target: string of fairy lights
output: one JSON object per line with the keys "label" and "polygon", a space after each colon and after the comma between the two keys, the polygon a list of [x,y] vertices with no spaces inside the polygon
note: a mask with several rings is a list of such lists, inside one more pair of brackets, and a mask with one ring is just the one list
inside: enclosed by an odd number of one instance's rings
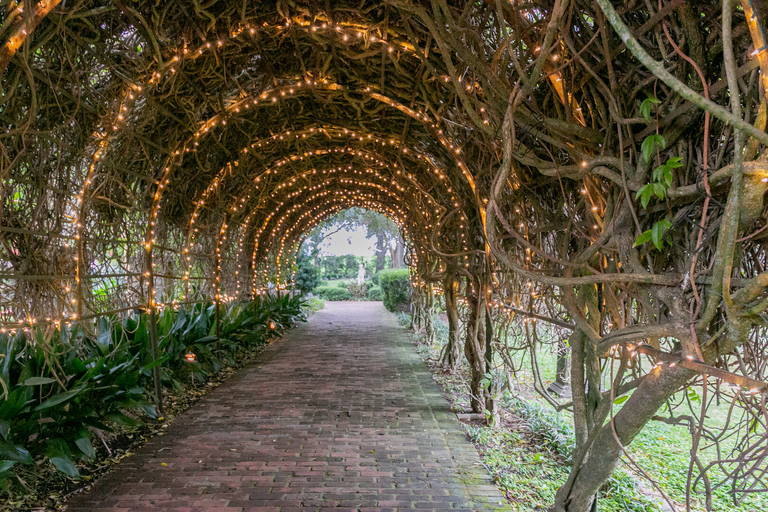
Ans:
{"label": "string of fairy lights", "polygon": [[[284,213],[277,221],[275,225],[269,233],[266,240],[260,245],[265,245],[272,247],[268,242],[271,237],[280,230],[280,228],[292,213],[303,208],[312,203],[316,196],[310,196],[307,200],[298,202]],[[360,187],[367,187],[373,188],[386,195],[396,204],[402,202],[402,198],[394,193],[381,189],[374,184],[370,184],[364,181],[353,183],[356,188],[354,192],[360,194]],[[347,192],[336,189],[325,188],[316,194],[318,196],[343,194]],[[265,262],[263,278],[266,283],[268,278],[268,268],[266,264],[269,258],[270,252],[266,251],[261,260]],[[278,255],[284,250],[284,245],[279,245]],[[254,266],[254,275],[257,274],[256,266]],[[381,199],[377,202],[384,203]]]}
{"label": "string of fairy lights", "polygon": [[[111,121],[111,132],[103,127],[98,133],[99,142],[80,193],[76,198],[78,208],[77,239],[77,253],[74,257],[76,272],[74,289],[77,296],[70,300],[76,307],[76,312],[71,314],[72,321],[83,315],[82,284],[85,277],[84,256],[84,231],[88,209],[86,203],[87,191],[97,173],[97,164],[106,153],[110,139],[119,133],[120,127],[144,90],[141,85],[130,85]],[[169,175],[172,167],[181,165],[184,154],[196,150],[200,137],[219,124],[227,125],[223,114],[218,114],[203,122],[196,133],[192,144],[186,143],[172,153],[164,170],[164,174],[157,184],[144,246],[147,252],[147,269],[142,276],[148,292],[148,304],[152,309],[156,304],[154,281],[154,262],[152,258],[152,247],[157,243],[155,229],[164,188],[170,183]],[[175,74],[182,65],[185,58],[196,59],[207,51],[224,47],[229,40],[235,39],[245,32],[255,34],[256,28],[245,27],[232,32],[231,38],[218,41],[214,44],[206,42],[193,51],[184,46],[181,52],[174,56],[148,79],[148,85],[157,87],[165,77]],[[323,85],[328,90],[343,90],[341,86],[326,79],[297,81],[293,86],[286,86],[260,93],[257,98],[247,97],[228,106],[225,113],[240,112],[258,104],[260,100],[275,104],[278,98],[293,95],[302,87]],[[460,155],[460,148],[448,140],[442,129],[425,114],[409,108],[377,92],[371,91],[371,86],[356,90],[397,109],[431,128],[438,139],[453,155]],[[345,41],[361,38],[366,39],[367,33],[355,29],[351,30],[342,23],[337,25],[325,23],[319,25],[303,22],[296,25],[313,32],[327,30],[331,34],[335,33]],[[474,182],[464,163],[456,156],[454,160],[471,186],[475,190]],[[188,240],[183,250],[187,263],[191,262],[190,249],[195,228],[189,230]],[[387,44],[390,52],[394,50],[393,43],[370,35],[369,42]],[[206,191],[209,195],[221,180],[215,179]],[[188,297],[188,281],[190,277],[188,269],[183,278],[187,282],[184,298]],[[362,140],[371,139],[372,135],[363,136],[349,132]],[[415,154],[429,164],[433,162],[429,157]],[[70,293],[73,288],[68,281],[65,285],[65,292]],[[402,43],[402,50],[415,50],[406,43]],[[434,172],[444,181],[445,175],[435,168]],[[385,145],[385,141],[374,138],[373,142]],[[203,198],[195,207],[200,209],[204,204]],[[407,154],[409,149],[402,146],[401,151]],[[393,138],[388,142],[392,145],[397,143]],[[189,224],[194,223],[197,210]],[[459,206],[453,195],[454,206]],[[408,178],[414,181],[412,175],[408,174]],[[245,154],[249,148],[242,148]]]}
{"label": "string of fairy lights", "polygon": [[[68,301],[76,306],[74,313],[61,312],[63,316],[74,320],[81,316],[83,311],[82,288],[86,275],[83,231],[86,225],[87,208],[86,203],[87,192],[97,172],[97,163],[105,155],[111,138],[118,134],[122,125],[141,101],[137,101],[147,88],[160,88],[164,81],[175,76],[182,70],[186,62],[192,62],[206,54],[225,50],[227,46],[245,35],[255,36],[259,33],[269,31],[303,30],[307,35],[323,34],[346,44],[380,45],[389,53],[409,55],[417,60],[421,58],[420,51],[406,40],[376,35],[379,28],[354,21],[334,21],[315,22],[296,17],[281,24],[265,24],[258,26],[247,24],[239,25],[226,36],[215,41],[204,41],[193,49],[185,42],[174,51],[169,52],[171,56],[144,80],[144,85],[128,84],[116,112],[112,117],[107,116],[96,136],[99,142],[79,195],[75,197],[78,212],[76,230],[77,250],[73,258],[76,271],[74,287],[68,280],[64,285],[65,296],[74,292],[76,296]],[[324,78],[319,80],[302,79],[293,84],[259,93],[257,98],[247,97],[230,103],[225,112],[212,117],[201,124],[191,144],[185,143],[173,152],[174,157],[195,150],[199,143],[199,138],[218,124],[226,125],[225,114],[238,113],[258,104],[259,100],[274,104],[281,97],[290,96],[303,87],[326,86],[328,90],[344,90],[344,88]],[[355,90],[399,110],[433,130],[433,136],[454,155],[461,155],[461,148],[448,139],[436,122],[425,114],[412,109],[378,92],[372,91],[369,86]],[[158,190],[155,194],[150,220],[144,244],[147,251],[147,270],[144,274],[144,284],[148,287],[149,305],[153,306],[155,299],[152,247],[156,242],[154,230],[163,189],[170,181],[167,177],[171,170],[169,165],[164,169],[165,174],[157,183]],[[474,180],[463,161],[456,156],[456,163],[474,192],[476,191]],[[481,94],[480,85],[469,79],[463,86],[468,90]],[[445,75],[444,81],[448,83],[452,79]],[[173,157],[169,157],[169,164],[174,164]],[[404,153],[408,153],[408,148],[401,148]],[[481,107],[480,112],[484,115],[486,110]],[[457,76],[457,81],[461,84],[462,78]],[[486,117],[485,124],[490,123]]]}
{"label": "string of fairy lights", "polygon": [[[292,220],[290,228],[278,238],[276,242],[268,245],[281,247],[275,256],[276,270],[276,284],[280,286],[283,266],[289,266],[294,257],[294,252],[298,250],[290,236],[295,232],[299,232],[299,236],[310,231],[316,224],[329,217],[329,213],[323,213],[320,217],[316,215],[318,208],[324,208],[327,202],[304,212],[296,219]],[[355,206],[360,206],[380,212],[392,219],[395,224],[403,230],[404,220],[407,216],[405,211],[397,207],[391,208],[371,193],[366,193],[356,190],[353,194],[349,191],[335,190],[330,202],[341,203],[341,208],[348,204],[354,203]],[[303,219],[310,215],[314,215],[308,227],[302,224]],[[289,254],[283,260],[283,254],[287,245],[290,249]],[[279,232],[276,228],[270,234],[270,238],[275,238]],[[365,186],[361,183],[355,183],[356,186]],[[283,218],[287,220],[288,214]]]}
{"label": "string of fairy lights", "polygon": [[[374,154],[370,155],[352,147],[330,148],[306,151],[302,154],[294,154],[277,162],[276,167],[280,167],[292,161],[299,161],[309,157],[326,154],[345,153],[368,159],[383,168],[387,165]],[[198,228],[191,228],[199,213],[209,195],[215,191],[222,182],[225,175],[231,172],[233,167],[241,166],[240,160],[229,163],[221,169],[212,182],[204,191],[201,198],[197,201],[190,224],[185,251],[189,251],[193,244],[192,239]],[[323,134],[327,137],[334,135],[331,130],[313,127],[293,133],[289,131],[275,135],[263,141],[254,142],[250,146],[251,150],[269,145],[272,141],[286,141],[292,139],[306,138],[308,134]],[[383,146],[387,146],[387,141],[371,135],[365,136],[345,128],[336,130],[338,137],[346,137]],[[230,207],[233,213],[247,206],[245,202],[252,196],[250,190]],[[294,176],[278,185],[271,187],[272,191],[279,191],[296,183],[298,177]],[[322,174],[348,170],[354,173],[377,173],[372,169],[357,171],[348,166],[346,170],[341,168],[321,171]],[[277,169],[271,168],[256,177],[253,181],[253,187],[258,189],[258,183],[266,175],[279,173]],[[404,173],[413,186],[421,188],[418,182],[411,173]],[[437,169],[433,167],[433,171],[442,181],[447,177]],[[317,170],[313,169],[300,174],[301,178],[312,174],[317,174]],[[391,183],[401,191],[406,190],[393,179]],[[287,198],[297,195],[307,187],[303,188],[287,195]],[[241,287],[239,270],[237,270],[237,289]],[[458,207],[457,199],[451,193],[451,201]],[[417,155],[422,158],[431,166],[431,162],[428,158]],[[392,145],[396,143],[395,139],[390,139],[388,144]],[[191,258],[187,256],[188,263],[191,269]],[[190,268],[185,274],[185,279],[188,279]],[[248,147],[244,147],[242,152],[248,152]],[[452,193],[452,189],[448,185],[447,190]],[[271,197],[275,197],[276,193],[272,192]],[[397,168],[397,162],[392,165]],[[396,174],[401,175],[399,169]]]}
{"label": "string of fairy lights", "polygon": [[[75,226],[73,264],[75,270],[74,283],[70,279],[63,280],[64,296],[73,309],[61,310],[62,319],[45,319],[57,325],[84,318],[83,286],[89,277],[86,253],[87,229],[89,225],[89,191],[99,176],[100,164],[107,156],[111,140],[118,137],[132,115],[144,103],[141,97],[183,71],[184,65],[210,52],[222,51],[231,43],[247,35],[255,36],[259,31],[303,30],[309,35],[324,34],[347,44],[377,44],[388,53],[402,53],[419,59],[418,49],[406,41],[377,35],[377,28],[341,21],[312,22],[297,18],[288,21],[283,25],[240,25],[220,40],[203,42],[194,49],[184,43],[140,85],[131,83],[120,96],[114,111],[107,115],[94,135],[95,149],[79,193],[73,196],[73,209],[77,212]],[[400,202],[404,199],[385,187],[387,178],[367,167],[327,169],[330,174],[352,174],[349,178],[334,178],[339,184],[373,188],[386,195],[386,199],[356,190],[353,195],[345,196],[348,192],[340,190],[327,191],[331,180],[315,185],[299,185],[299,180],[315,169],[291,177],[271,190],[270,197],[275,200],[283,193],[283,199],[274,211],[269,213],[255,237],[252,259],[254,292],[256,288],[256,261],[267,261],[272,253],[276,262],[276,285],[280,286],[281,270],[295,249],[294,233],[305,233],[306,229],[347,205],[361,205],[384,212],[402,228],[410,217],[403,210],[391,209],[387,204]],[[183,164],[185,154],[195,152],[206,135],[227,124],[228,118],[259,106],[268,106],[310,90],[336,91],[356,94],[379,101],[421,123],[438,142],[447,149],[473,193],[477,193],[474,178],[461,158],[462,148],[447,136],[437,120],[425,113],[408,107],[376,90],[376,86],[350,87],[340,85],[328,78],[295,78],[278,80],[286,83],[230,102],[224,110],[200,123],[194,135],[171,151],[160,178],[156,182],[143,246],[146,252],[145,270],[140,277],[146,289],[147,304],[150,309],[157,307],[153,253],[153,247],[157,246],[157,224],[164,192],[171,182],[172,171]],[[236,292],[229,296],[221,290],[221,263],[230,224],[225,217],[218,232],[215,254],[216,264],[215,291],[217,299],[230,300],[238,295],[241,287],[240,263],[246,237],[258,210],[249,210],[245,220],[237,225],[240,233],[236,247]],[[186,281],[183,300],[189,297],[188,282],[191,276],[194,241],[198,228],[192,227],[209,197],[224,181],[224,174],[213,179],[195,205],[183,250],[187,268],[182,279]],[[427,228],[435,227],[440,210],[438,201],[430,196],[420,210]],[[410,149],[394,139],[373,138],[373,144],[399,146],[402,154],[408,154]],[[248,209],[250,190],[231,207],[233,212]],[[368,155],[362,155],[358,149],[347,147],[346,152],[358,151],[357,155],[389,170],[393,167]],[[281,236],[275,236],[297,211],[300,216]],[[556,88],[562,102],[570,105],[574,101],[569,92],[564,97],[561,85]],[[469,91],[481,93],[479,84],[469,80],[463,86]],[[389,184],[401,193],[407,190],[395,178],[389,178]],[[600,205],[594,204],[596,230],[601,227]],[[426,244],[413,251],[413,258],[426,257]],[[460,206],[448,179],[447,189],[456,208]],[[307,205],[330,193],[333,197],[308,209]],[[17,325],[27,328],[37,323],[37,319],[29,318]],[[431,164],[432,158],[417,153],[411,148],[413,156]],[[315,149],[296,160],[323,154],[322,150]],[[263,241],[262,237],[273,217],[276,224]],[[433,170],[440,180],[446,180],[446,174],[433,165]],[[277,168],[295,161],[292,157],[275,163]],[[362,140],[372,139],[371,134],[350,134]],[[561,83],[560,74],[552,73],[549,79]],[[575,108],[575,117],[584,124],[579,108]],[[462,213],[460,227],[464,228],[468,218]],[[226,173],[239,165],[236,161],[228,165]],[[315,193],[303,202],[299,201],[305,193]],[[246,154],[258,146],[252,146],[241,149]],[[463,248],[467,250],[465,234],[461,233]],[[419,186],[412,174],[404,177]],[[281,207],[288,206],[288,200],[295,203],[282,213]],[[278,136],[280,140],[293,134],[287,132]],[[531,261],[530,247],[525,259]],[[765,50],[757,47],[753,55]],[[426,192],[412,197],[425,197]],[[269,141],[258,142],[260,147]],[[756,20],[752,12],[750,21]],[[265,255],[260,257],[259,247]],[[489,124],[487,116],[483,123]]]}
{"label": "string of fairy lights", "polygon": [[[156,241],[154,229],[160,207],[164,187],[170,183],[169,175],[172,167],[180,165],[182,160],[173,158],[196,150],[200,137],[219,124],[226,125],[225,114],[238,113],[258,104],[260,99],[269,103],[276,103],[278,98],[292,95],[302,87],[326,86],[327,90],[343,90],[341,86],[326,79],[310,80],[305,79],[290,85],[259,93],[257,99],[250,96],[231,103],[223,113],[215,115],[201,124],[193,140],[183,144],[173,152],[158,183],[150,215],[150,220],[144,244],[147,251],[147,269],[144,283],[148,290],[148,306],[155,307],[155,296],[152,248]],[[83,231],[86,224],[86,200],[88,187],[92,184],[97,171],[97,163],[106,152],[110,138],[109,130],[103,129],[99,133],[100,140],[99,147],[95,153],[79,196],[77,233],[78,247],[77,254],[74,258],[76,270],[75,282],[76,296],[72,301],[78,311],[72,314],[72,320],[82,316],[82,282],[85,272],[83,264],[84,247]],[[191,50],[185,45],[168,61],[152,74],[147,82],[149,86],[159,86],[163,79],[176,74],[183,65],[185,60],[193,60],[208,52],[222,48],[245,33],[255,34],[258,28],[243,26],[232,32],[229,38],[203,43],[195,50]],[[399,43],[401,50],[412,52],[416,50],[405,42],[398,43],[388,42],[359,28],[351,28],[343,23],[325,23],[318,25],[307,22],[299,22],[295,26],[312,32],[325,31],[329,34],[334,34],[344,41],[362,40],[374,43],[387,44],[391,53]],[[369,93],[370,97],[385,103],[424,123],[434,130],[438,140],[453,154],[459,155],[461,150],[444,136],[442,131],[427,115],[411,109],[379,93],[371,91],[370,86],[355,91],[361,93]],[[130,107],[135,106],[137,97],[145,90],[141,85],[130,85],[117,110],[117,115],[111,119],[112,136],[116,135],[129,113]],[[474,183],[471,175],[461,160],[457,158],[458,166],[474,190]],[[72,291],[71,283],[65,283],[65,293]],[[408,153],[408,148],[402,148],[402,153]],[[294,25],[289,22],[285,28],[290,28]]]}

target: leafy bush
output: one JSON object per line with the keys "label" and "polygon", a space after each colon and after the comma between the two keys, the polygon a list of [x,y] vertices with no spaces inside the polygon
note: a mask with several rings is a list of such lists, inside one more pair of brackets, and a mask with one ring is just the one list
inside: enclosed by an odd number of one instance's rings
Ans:
{"label": "leafy bush", "polygon": [[362,285],[358,285],[355,281],[354,283],[347,283],[346,288],[350,293],[354,301],[355,300],[367,300],[367,294],[370,283],[364,281]]}
{"label": "leafy bush", "polygon": [[367,296],[367,300],[372,301],[381,301],[382,299],[382,291],[381,287],[377,286],[372,286],[368,291]]}
{"label": "leafy bush", "polygon": [[311,314],[320,310],[324,308],[324,300],[314,297],[306,301],[306,305],[303,308],[306,314]]}
{"label": "leafy bush", "polygon": [[352,300],[352,296],[350,292],[344,288],[332,287],[319,287],[314,290],[314,292],[317,296],[323,299],[331,301],[343,301]]}
{"label": "leafy bush", "polygon": [[410,302],[411,291],[410,278],[410,273],[408,269],[390,269],[379,272],[379,280],[382,293],[382,299],[385,307],[392,312],[406,310]]}
{"label": "leafy bush", "polygon": [[320,285],[319,273],[319,269],[313,266],[308,262],[305,261],[300,264],[298,269],[295,274],[294,278],[294,282],[297,288],[304,294],[310,292],[315,288]]}
{"label": "leafy bush", "polygon": [[[232,361],[238,350],[264,343],[306,317],[302,309],[306,303],[300,297],[260,297],[250,302],[237,302],[220,306],[220,321],[217,338],[215,305],[209,302],[197,304],[188,310],[168,308],[158,313],[159,359],[154,362],[148,332],[149,316],[145,313],[133,314],[120,321],[116,316],[100,317],[92,328],[98,335],[87,335],[79,325],[62,327],[48,331],[38,326],[27,332],[20,329],[14,334],[0,333],[0,402],[0,502],[15,481],[22,481],[19,472],[32,473],[47,461],[60,472],[72,478],[80,477],[76,462],[96,457],[91,438],[93,431],[111,431],[115,425],[138,425],[142,416],[156,417],[155,409],[147,399],[151,396],[153,368],[160,367],[163,385],[180,387],[179,379],[192,375],[203,381],[207,374],[218,371],[223,363]],[[195,363],[186,362],[185,355],[195,353]]]}

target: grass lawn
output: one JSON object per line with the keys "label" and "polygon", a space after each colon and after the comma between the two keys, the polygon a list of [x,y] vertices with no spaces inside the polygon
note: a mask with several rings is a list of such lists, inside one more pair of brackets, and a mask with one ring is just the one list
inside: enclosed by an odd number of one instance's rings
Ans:
{"label": "grass lawn", "polygon": [[[572,417],[568,411],[557,412],[533,391],[533,374],[530,370],[530,356],[526,355],[515,383],[520,386],[518,397],[505,396],[502,428],[492,429],[478,424],[465,424],[466,433],[482,453],[483,461],[514,507],[522,511],[543,510],[552,504],[557,489],[568,477],[570,450],[568,443],[572,443]],[[671,499],[678,510],[685,510],[685,494],[691,445],[691,438],[687,425],[673,425],[651,420],[628,448],[633,458],[644,470],[653,475],[660,487]],[[626,460],[602,489],[598,508],[602,511],[651,511],[662,510],[654,503],[661,498],[641,494],[636,485],[643,478],[633,473]],[[748,512],[768,510],[768,495],[757,493],[745,497],[739,505],[734,504],[726,486],[713,492],[712,503],[714,509],[720,511]],[[465,412],[469,401],[467,395],[468,375],[445,375],[433,368],[433,373],[457,412]],[[537,355],[541,377],[546,386],[555,376],[556,355],[545,346]],[[728,411],[729,403],[709,407],[707,423],[713,426],[722,426]],[[441,347],[420,345],[418,351],[432,368],[439,358]],[[715,459],[715,448],[699,449],[699,457],[704,465]],[[704,494],[699,494],[692,499],[692,510],[705,511]],[[710,470],[708,474],[713,483],[724,478],[718,470]],[[403,313],[401,322],[408,326],[409,317]],[[735,440],[720,447],[726,450],[731,449]],[[646,482],[644,486],[650,489],[651,485]]]}

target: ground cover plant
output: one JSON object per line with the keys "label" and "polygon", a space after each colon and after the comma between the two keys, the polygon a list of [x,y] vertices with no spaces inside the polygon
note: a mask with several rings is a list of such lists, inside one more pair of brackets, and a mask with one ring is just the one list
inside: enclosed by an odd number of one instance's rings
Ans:
{"label": "ground cover plant", "polygon": [[49,477],[52,469],[74,481],[81,479],[79,465],[93,463],[97,455],[95,446],[104,442],[104,436],[122,427],[137,427],[147,420],[151,422],[159,417],[152,385],[152,369],[159,366],[163,386],[181,392],[187,383],[203,384],[224,367],[234,365],[243,353],[263,345],[306,317],[303,298],[286,296],[278,297],[262,296],[252,301],[235,301],[220,306],[218,328],[214,303],[202,302],[187,308],[166,307],[158,316],[160,358],[153,358],[147,325],[148,313],[132,313],[121,319],[116,316],[102,317],[95,322],[93,333],[85,332],[80,324],[47,330],[40,328],[0,334],[0,379],[4,397],[0,404],[0,498],[7,503],[32,494],[40,476]]}
{"label": "ground cover plant", "polygon": [[[496,483],[517,510],[547,510],[554,499],[557,490],[567,479],[572,461],[574,446],[572,415],[568,410],[559,410],[536,393],[534,376],[529,370],[530,366],[520,365],[521,371],[516,372],[500,398],[499,425],[492,426],[482,419],[463,423],[467,435],[475,444]],[[667,504],[661,494],[665,494],[676,509],[685,509],[691,448],[690,417],[671,422],[660,417],[643,428],[628,452],[647,475],[653,475],[653,483],[646,482],[644,475],[625,459],[619,469],[602,487],[598,496],[598,511],[660,511]],[[465,361],[454,371],[447,371],[443,358],[448,339],[447,327],[440,321],[433,344],[425,344],[426,336],[414,334],[417,349],[457,413],[471,412],[467,382],[472,376]],[[736,512],[751,512],[768,508],[768,498],[759,494],[749,495],[735,503],[731,489],[724,485],[717,486],[708,501],[701,481],[696,486],[699,490],[691,501],[691,511],[732,510]],[[557,351],[546,348],[537,355],[537,372],[544,385],[550,384],[557,376]],[[728,424],[729,402],[707,408],[711,425],[723,427]],[[693,389],[672,398],[671,402],[689,400],[701,404]],[[719,455],[711,448],[700,453],[702,464],[710,464]],[[412,327],[411,315],[398,312],[399,323],[407,328]],[[732,450],[739,438],[735,436],[720,448]],[[713,471],[712,485],[720,478],[727,481],[722,474]],[[505,361],[497,360],[495,366],[502,368]],[[614,405],[617,411],[621,409],[623,401]]]}

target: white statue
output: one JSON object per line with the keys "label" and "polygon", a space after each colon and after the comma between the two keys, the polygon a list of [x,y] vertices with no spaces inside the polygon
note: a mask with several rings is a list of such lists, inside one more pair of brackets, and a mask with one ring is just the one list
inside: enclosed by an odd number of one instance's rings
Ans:
{"label": "white statue", "polygon": [[362,286],[364,282],[365,274],[365,267],[363,263],[360,263],[357,278],[357,282],[358,286]]}

